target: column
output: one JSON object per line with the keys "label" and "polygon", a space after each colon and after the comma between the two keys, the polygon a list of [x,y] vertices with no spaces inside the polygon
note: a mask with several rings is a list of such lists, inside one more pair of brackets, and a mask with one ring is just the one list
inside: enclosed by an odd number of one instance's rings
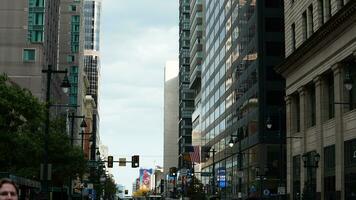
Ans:
{"label": "column", "polygon": [[[336,184],[335,188],[336,192],[336,200],[344,200],[344,147],[343,124],[343,107],[340,103],[335,106],[335,178]],[[334,98],[335,102],[343,102],[343,81],[341,65],[340,63],[336,63],[332,68],[334,75],[334,93],[335,97]]]}
{"label": "column", "polygon": [[325,97],[323,93],[323,81],[322,81],[320,76],[318,76],[313,79],[313,81],[315,85],[316,107],[316,133],[317,143],[316,150],[320,155],[319,167],[317,168],[316,175],[316,190],[317,194],[316,198],[319,200],[320,199],[324,199],[324,155],[322,126],[323,118],[323,109],[325,101],[323,101]]}
{"label": "column", "polygon": [[[287,168],[286,179],[287,199],[293,200],[293,159],[292,144],[292,140],[288,139],[286,139],[286,148],[287,154],[286,159]],[[287,96],[285,97],[286,107],[286,136],[287,138],[291,136],[292,132],[292,122],[294,121],[293,117],[292,104],[292,98],[291,96]]]}
{"label": "column", "polygon": [[[301,155],[306,152],[306,142],[307,138],[306,133],[306,120],[307,122],[306,115],[306,102],[305,89],[302,85],[302,87],[298,89],[300,101],[300,132],[302,139],[301,138],[300,151]],[[302,192],[304,187],[304,183],[306,178],[306,170],[304,167],[303,162],[301,162],[301,178],[300,176],[301,187],[300,191]]]}

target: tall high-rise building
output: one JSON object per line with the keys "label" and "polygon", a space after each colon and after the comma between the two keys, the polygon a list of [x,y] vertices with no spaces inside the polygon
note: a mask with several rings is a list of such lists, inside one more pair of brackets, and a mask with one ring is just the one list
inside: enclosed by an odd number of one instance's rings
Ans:
{"label": "tall high-rise building", "polygon": [[301,196],[313,199],[330,200],[328,199],[344,200],[356,198],[356,104],[356,0],[320,0],[316,1],[308,0],[294,1],[284,0],[285,14],[285,28],[286,60],[275,69],[286,78],[287,138],[292,138],[287,140],[287,194],[291,200],[301,199]]}
{"label": "tall high-rise building", "polygon": [[70,136],[74,144],[81,145],[80,125],[82,120],[74,116],[80,116],[84,114],[85,110],[85,95],[86,91],[85,84],[86,77],[84,71],[83,53],[84,49],[84,42],[83,35],[84,37],[83,14],[83,0],[62,0],[60,4],[60,16],[59,43],[58,47],[59,55],[59,66],[68,69],[68,75],[71,86],[69,93],[69,104],[73,106],[69,111],[68,119],[70,127]]}
{"label": "tall high-rise building", "polygon": [[[100,118],[98,108],[99,110],[99,101],[98,97],[99,91],[98,92],[99,87],[100,71],[100,20],[101,14],[102,0],[84,0],[84,67],[85,73],[89,83],[87,90],[87,95],[91,95],[95,102],[96,106],[93,111],[93,119],[95,118],[93,125],[92,133],[97,135],[96,136],[95,144],[93,143],[92,149],[100,144],[100,137],[99,130]],[[92,150],[93,156],[96,152]]]}
{"label": "tall high-rise building", "polygon": [[100,20],[101,8],[102,0],[84,0],[84,27],[85,31],[84,46],[84,60],[85,70],[87,77],[89,81],[89,85],[88,94],[92,95],[97,105],[98,105],[98,87],[100,75]]}
{"label": "tall high-rise building", "polygon": [[190,0],[179,0],[179,115],[178,122],[179,126],[178,151],[179,158],[178,165],[179,168],[189,167],[189,163],[188,159],[192,141],[191,132],[192,134],[192,125],[191,118],[194,108],[194,91],[189,88],[190,80],[190,54],[189,50],[190,46]]}
{"label": "tall high-rise building", "polygon": [[[58,63],[58,40],[59,18],[59,1],[51,1],[51,3],[45,0],[33,0],[23,1],[1,0],[0,21],[0,73],[5,73],[15,82],[20,86],[28,89],[37,97],[42,100],[45,100],[46,83],[46,74],[42,73],[42,69],[47,69],[50,64],[53,70],[64,69]],[[63,103],[66,98],[59,86],[63,78],[63,74],[52,74],[53,78],[51,82],[52,90],[51,89],[52,100]]]}
{"label": "tall high-rise building", "polygon": [[[191,12],[190,19],[190,57],[190,89],[194,91],[194,111],[192,114],[192,144],[193,148],[191,150],[191,161],[193,170],[197,172],[201,171],[200,159],[199,157],[200,153],[201,141],[201,123],[200,119],[201,111],[201,67],[203,59],[203,55],[204,51],[203,46],[205,37],[204,36],[203,2],[200,0],[192,0],[190,3]],[[196,173],[195,176],[200,178],[200,173]]]}
{"label": "tall high-rise building", "polygon": [[[283,110],[284,100],[284,79],[273,71],[273,67],[280,63],[284,56],[283,11],[283,2],[279,0],[258,1],[254,0],[241,1],[237,0],[204,0],[203,4],[204,16],[204,58],[201,70],[201,110],[200,119],[202,134],[202,145],[210,156],[202,166],[202,172],[210,172],[212,176],[203,176],[202,180],[209,190],[209,194],[220,192],[225,199],[244,198],[250,195],[261,196],[267,193],[271,195],[278,195],[278,188],[282,191],[285,180],[285,161],[283,153],[285,146],[281,139],[285,135]],[[271,129],[266,128],[266,121],[272,121],[273,125]],[[229,147],[229,142],[233,140],[233,148]]]}
{"label": "tall high-rise building", "polygon": [[163,159],[164,175],[167,175],[169,172],[169,168],[178,166],[178,147],[177,143],[178,139],[178,125],[177,121],[178,115],[178,87],[179,89],[178,82],[178,61],[168,61],[165,66],[164,89],[164,140]]}

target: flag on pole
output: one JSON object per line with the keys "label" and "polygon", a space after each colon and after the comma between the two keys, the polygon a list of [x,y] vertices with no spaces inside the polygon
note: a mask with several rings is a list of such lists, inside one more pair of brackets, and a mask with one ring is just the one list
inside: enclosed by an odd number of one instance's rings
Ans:
{"label": "flag on pole", "polygon": [[200,146],[193,146],[193,151],[189,153],[191,162],[194,163],[200,163]]}

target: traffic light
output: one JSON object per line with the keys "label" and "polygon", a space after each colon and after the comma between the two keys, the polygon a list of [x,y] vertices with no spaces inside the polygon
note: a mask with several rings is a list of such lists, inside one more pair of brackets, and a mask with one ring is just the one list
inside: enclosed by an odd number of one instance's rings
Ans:
{"label": "traffic light", "polygon": [[133,155],[132,158],[131,162],[132,168],[136,168],[139,167],[139,155]]}
{"label": "traffic light", "polygon": [[169,175],[172,177],[176,177],[177,175],[177,168],[176,167],[173,167],[169,168]]}
{"label": "traffic light", "polygon": [[108,156],[108,165],[107,163],[108,168],[113,168],[113,156]]}

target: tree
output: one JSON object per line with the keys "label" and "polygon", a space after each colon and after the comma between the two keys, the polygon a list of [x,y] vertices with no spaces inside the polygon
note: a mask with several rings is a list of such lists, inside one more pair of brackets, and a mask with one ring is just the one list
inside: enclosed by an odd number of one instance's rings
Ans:
{"label": "tree", "polygon": [[[21,88],[8,80],[6,76],[0,76],[0,171],[7,172],[35,180],[39,180],[40,170],[40,165],[43,159],[44,149],[44,126],[45,106],[37,98],[33,96],[29,90]],[[86,170],[86,161],[80,148],[76,147],[71,147],[69,138],[65,129],[65,116],[55,116],[51,121],[49,140],[49,161],[53,166],[53,184],[60,186],[67,181],[70,174],[77,174],[82,175]]]}
{"label": "tree", "polygon": [[204,190],[203,185],[200,181],[199,179],[194,176],[192,176],[191,181],[188,187],[187,192],[187,196],[191,198],[192,199],[206,199],[205,193]]}

